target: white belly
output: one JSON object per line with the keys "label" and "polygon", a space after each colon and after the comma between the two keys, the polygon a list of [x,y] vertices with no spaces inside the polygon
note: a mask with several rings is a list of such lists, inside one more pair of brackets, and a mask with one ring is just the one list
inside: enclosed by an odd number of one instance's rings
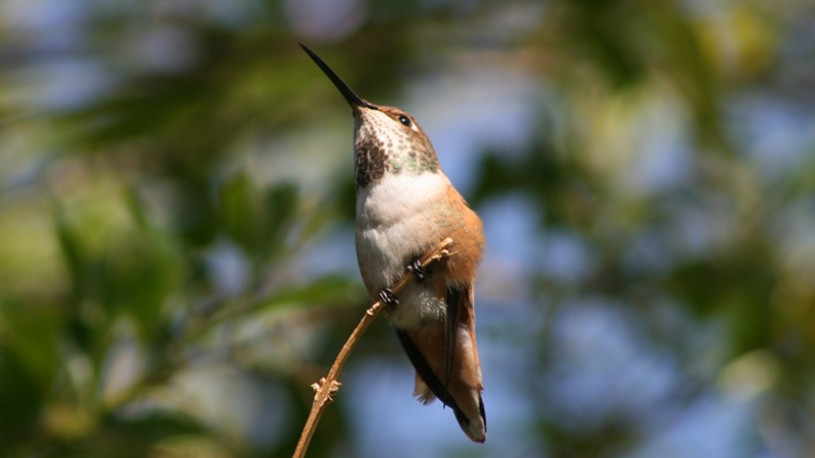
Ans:
{"label": "white belly", "polygon": [[[403,275],[406,265],[428,248],[442,239],[442,233],[434,214],[439,215],[438,208],[443,205],[449,181],[443,173],[425,173],[420,175],[401,174],[397,175],[387,174],[379,181],[364,189],[358,191],[356,205],[356,247],[361,273],[368,289],[373,292],[377,292],[391,285]],[[398,295],[400,304],[388,317],[397,328],[414,329],[425,322],[443,319],[446,307],[426,286],[413,282]]]}

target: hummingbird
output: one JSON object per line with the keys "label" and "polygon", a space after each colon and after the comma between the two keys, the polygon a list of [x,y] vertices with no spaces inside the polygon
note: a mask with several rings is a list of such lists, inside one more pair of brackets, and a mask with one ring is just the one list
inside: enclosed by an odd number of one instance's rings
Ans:
{"label": "hummingbird", "polygon": [[[385,313],[416,373],[414,396],[425,405],[437,398],[452,410],[463,432],[474,442],[485,442],[487,425],[482,393],[482,379],[475,332],[474,283],[485,245],[482,222],[453,186],[441,168],[435,150],[424,131],[410,114],[396,107],[376,105],[361,98],[312,50],[299,44],[336,87],[351,107],[354,120],[354,170],[356,194],[355,242],[360,273],[370,296],[385,303]],[[420,257],[447,237],[454,239],[450,256],[425,268],[418,262]],[[396,295],[388,288],[403,275],[406,269],[414,273],[415,279]]]}

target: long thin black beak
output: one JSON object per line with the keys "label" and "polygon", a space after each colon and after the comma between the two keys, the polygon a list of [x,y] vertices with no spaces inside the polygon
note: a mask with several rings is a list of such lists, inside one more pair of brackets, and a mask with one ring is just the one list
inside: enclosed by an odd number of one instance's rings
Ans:
{"label": "long thin black beak", "polygon": [[352,107],[360,106],[378,110],[378,106],[370,103],[361,98],[316,54],[316,53],[306,46],[301,43],[299,43],[304,50],[328,77]]}

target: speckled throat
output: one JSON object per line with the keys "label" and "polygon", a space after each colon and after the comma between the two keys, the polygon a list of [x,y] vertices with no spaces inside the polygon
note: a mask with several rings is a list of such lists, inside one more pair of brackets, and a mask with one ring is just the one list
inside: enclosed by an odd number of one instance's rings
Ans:
{"label": "speckled throat", "polygon": [[434,148],[422,130],[412,117],[398,108],[381,106],[375,109],[367,107],[354,107],[355,127],[354,143],[355,155],[355,179],[357,188],[364,188],[382,178],[385,173],[418,175],[427,172],[436,173],[441,170]]}

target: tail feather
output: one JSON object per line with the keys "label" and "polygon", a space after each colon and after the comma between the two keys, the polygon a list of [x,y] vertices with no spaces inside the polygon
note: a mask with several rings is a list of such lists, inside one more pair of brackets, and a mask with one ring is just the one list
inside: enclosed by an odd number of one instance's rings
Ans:
{"label": "tail feather", "polygon": [[[453,309],[456,313],[456,324],[455,329],[448,330],[444,321],[429,324],[416,330],[407,330],[397,329],[397,334],[407,355],[417,372],[417,380],[415,394],[422,403],[427,404],[437,397],[446,405],[451,407],[460,426],[470,439],[476,442],[484,442],[486,437],[486,419],[484,405],[481,395],[482,379],[475,338],[474,325],[474,312],[472,304],[473,292],[467,289],[447,297],[457,297],[459,304]],[[451,340],[455,343],[450,348],[445,344]]]}
{"label": "tail feather", "polygon": [[469,417],[460,409],[454,409],[455,416],[461,428],[470,439],[476,442],[483,443],[486,438],[486,433],[487,429],[486,418],[483,401],[479,392],[478,396],[479,416]]}

